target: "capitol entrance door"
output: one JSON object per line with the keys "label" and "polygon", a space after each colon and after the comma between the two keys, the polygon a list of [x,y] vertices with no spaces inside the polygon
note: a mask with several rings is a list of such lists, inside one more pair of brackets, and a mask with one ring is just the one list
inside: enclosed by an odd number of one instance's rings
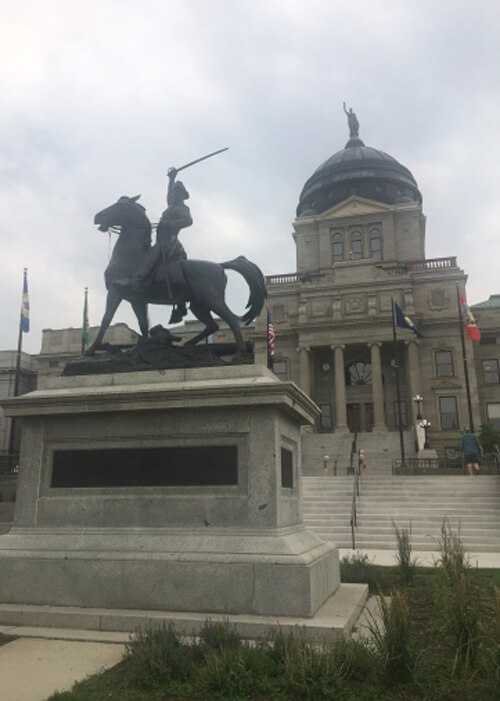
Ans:
{"label": "capitol entrance door", "polygon": [[352,433],[358,432],[361,430],[360,413],[360,403],[347,403],[347,421],[349,429]]}
{"label": "capitol entrance door", "polygon": [[374,418],[373,405],[371,402],[363,403],[356,402],[358,403],[347,403],[347,421],[349,429],[352,433],[359,432],[370,432],[373,430]]}

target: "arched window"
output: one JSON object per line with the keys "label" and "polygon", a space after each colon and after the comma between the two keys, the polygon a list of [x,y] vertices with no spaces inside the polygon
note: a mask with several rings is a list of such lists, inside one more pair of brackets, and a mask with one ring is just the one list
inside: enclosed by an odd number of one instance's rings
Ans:
{"label": "arched window", "polygon": [[371,364],[362,361],[358,361],[347,366],[346,371],[346,385],[372,385],[372,371]]}
{"label": "arched window", "polygon": [[338,262],[344,260],[344,237],[342,233],[338,232],[333,235],[333,262]]}
{"label": "arched window", "polygon": [[370,230],[369,238],[370,252],[370,257],[375,261],[382,261],[382,241],[381,232],[379,228],[374,228]]}
{"label": "arched window", "polygon": [[360,231],[357,230],[350,233],[350,258],[353,260],[357,260],[363,258],[363,248],[362,235]]}

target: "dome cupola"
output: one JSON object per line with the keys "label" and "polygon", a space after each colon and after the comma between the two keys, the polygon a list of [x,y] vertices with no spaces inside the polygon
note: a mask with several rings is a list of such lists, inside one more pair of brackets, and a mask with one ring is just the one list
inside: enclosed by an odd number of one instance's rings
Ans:
{"label": "dome cupola", "polygon": [[359,122],[351,107],[347,112],[344,102],[344,110],[347,115],[350,137],[344,148],[334,154],[318,167],[303,187],[297,209],[297,217],[319,214],[354,195],[387,204],[413,203],[422,204],[422,197],[412,173],[395,159],[383,151],[367,146],[359,137]]}

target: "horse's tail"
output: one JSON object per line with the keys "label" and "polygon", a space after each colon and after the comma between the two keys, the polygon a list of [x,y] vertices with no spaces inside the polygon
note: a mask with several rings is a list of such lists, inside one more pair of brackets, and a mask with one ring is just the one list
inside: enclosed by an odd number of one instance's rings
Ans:
{"label": "horse's tail", "polygon": [[243,276],[249,287],[250,291],[245,313],[241,319],[247,326],[258,316],[262,310],[267,294],[264,275],[258,266],[247,259],[243,255],[221,264],[222,268],[236,271]]}

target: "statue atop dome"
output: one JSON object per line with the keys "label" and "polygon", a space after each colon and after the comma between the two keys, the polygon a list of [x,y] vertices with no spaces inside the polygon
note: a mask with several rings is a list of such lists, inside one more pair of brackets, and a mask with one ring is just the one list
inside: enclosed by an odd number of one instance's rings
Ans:
{"label": "statue atop dome", "polygon": [[343,103],[343,107],[344,111],[347,116],[348,125],[350,132],[350,138],[359,138],[359,122],[356,115],[353,111],[352,107],[347,110],[345,101]]}

